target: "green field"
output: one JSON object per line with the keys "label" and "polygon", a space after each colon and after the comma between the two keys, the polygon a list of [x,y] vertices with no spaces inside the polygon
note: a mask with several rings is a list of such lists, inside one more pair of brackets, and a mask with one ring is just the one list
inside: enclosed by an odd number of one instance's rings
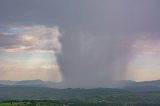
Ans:
{"label": "green field", "polygon": [[56,101],[43,101],[31,100],[29,101],[5,101],[0,103],[0,106],[62,106],[65,105],[61,103]]}
{"label": "green field", "polygon": [[0,106],[160,106],[160,104],[158,103],[144,103],[140,102],[142,103],[134,102],[135,103],[131,102],[112,102],[106,101],[101,98],[102,99],[91,98],[88,100],[82,100],[84,101],[79,100],[63,101],[55,101],[47,100],[49,101],[45,100],[35,100],[19,101],[4,101],[0,103]]}
{"label": "green field", "polygon": [[0,103],[0,106],[32,106],[32,104],[28,102],[10,102],[6,103]]}
{"label": "green field", "polygon": [[135,89],[119,89],[107,88],[87,89],[70,89],[72,88],[66,89],[57,89],[47,88],[27,87],[1,87],[0,90],[0,106],[160,106],[160,90],[144,90],[143,88],[143,91]]}
{"label": "green field", "polygon": [[0,106],[14,106],[10,103],[0,103]]}

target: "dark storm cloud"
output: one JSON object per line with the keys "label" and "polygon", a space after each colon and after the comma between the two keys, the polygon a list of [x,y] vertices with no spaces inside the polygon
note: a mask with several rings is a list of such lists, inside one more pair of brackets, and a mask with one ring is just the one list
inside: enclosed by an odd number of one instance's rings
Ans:
{"label": "dark storm cloud", "polygon": [[64,81],[68,86],[75,87],[91,87],[104,86],[112,80],[119,80],[125,78],[125,75],[128,61],[129,61],[131,53],[130,52],[131,46],[134,41],[140,37],[139,33],[143,32],[150,33],[155,32],[159,32],[160,26],[160,12],[159,14],[160,6],[159,8],[160,2],[157,0],[120,0],[79,0],[44,0],[46,1],[38,0],[26,0],[28,1],[16,0],[12,1],[8,0],[1,0],[0,7],[0,21],[1,25],[12,24],[40,24],[48,26],[59,26],[63,34],[60,40],[62,45],[62,54],[58,55],[59,64],[62,71],[64,77]]}

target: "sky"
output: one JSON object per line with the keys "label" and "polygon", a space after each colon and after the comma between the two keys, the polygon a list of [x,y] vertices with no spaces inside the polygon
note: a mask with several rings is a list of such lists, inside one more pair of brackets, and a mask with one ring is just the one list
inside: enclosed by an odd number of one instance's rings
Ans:
{"label": "sky", "polygon": [[133,80],[137,81],[156,80],[160,80],[160,20],[159,22],[160,16],[160,1],[158,0],[11,0],[0,0],[0,76],[0,80],[30,80],[39,79],[47,81],[59,82],[64,84],[69,87],[95,87],[106,86],[112,83],[112,81],[123,80]]}

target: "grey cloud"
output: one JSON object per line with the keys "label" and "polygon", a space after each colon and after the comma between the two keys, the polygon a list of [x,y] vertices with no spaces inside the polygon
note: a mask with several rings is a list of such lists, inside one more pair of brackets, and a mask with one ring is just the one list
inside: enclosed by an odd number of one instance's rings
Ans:
{"label": "grey cloud", "polygon": [[7,35],[7,36],[3,34],[0,34],[0,48],[10,48],[15,47],[20,44],[22,43],[20,39],[19,40],[19,35],[11,34]]}
{"label": "grey cloud", "polygon": [[67,1],[63,0],[56,1],[58,0],[50,0],[44,1],[40,0],[34,0],[22,1],[18,0],[12,1],[6,0],[2,0],[1,3],[0,10],[1,18],[1,22],[5,23],[34,23],[51,25],[56,24],[60,25],[61,27],[70,28],[72,29],[72,26],[83,29],[84,30],[89,30],[94,29],[96,33],[99,29],[101,33],[106,31],[109,33],[120,33],[147,30],[158,30],[157,27],[160,24],[154,20],[158,20],[160,16],[159,14],[157,14],[159,7],[159,1],[155,0],[153,1],[145,0],[140,1],[136,0],[132,1],[121,0],[123,1],[101,0],[102,1],[95,0],[89,1],[91,0],[71,0]]}
{"label": "grey cloud", "polygon": [[26,51],[31,52],[29,51],[51,52],[49,51],[58,52],[61,50],[61,46],[58,40],[60,33],[58,27],[48,27],[41,25],[36,25],[34,26],[13,26],[5,27],[7,28],[3,31],[2,29],[0,32],[0,50],[3,51],[16,51],[14,52]]}
{"label": "grey cloud", "polygon": [[59,26],[61,31],[63,34],[60,40],[62,45],[62,54],[57,55],[60,67],[64,76],[64,81],[68,86],[75,87],[91,87],[104,86],[112,80],[116,79],[120,80],[124,78],[127,70],[126,68],[131,56],[131,46],[134,41],[140,37],[139,33],[143,32],[150,33],[155,32],[159,32],[160,28],[160,16],[159,9],[160,1],[156,0],[120,0],[79,0],[48,0],[44,1],[40,0],[29,0],[25,1],[17,0],[12,1],[8,0],[1,0],[0,7],[0,23],[5,24],[40,24],[48,26]]}

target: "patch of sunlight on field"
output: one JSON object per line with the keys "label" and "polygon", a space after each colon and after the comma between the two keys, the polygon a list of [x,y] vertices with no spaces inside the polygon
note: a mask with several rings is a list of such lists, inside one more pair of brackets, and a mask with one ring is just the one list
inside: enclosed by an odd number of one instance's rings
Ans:
{"label": "patch of sunlight on field", "polygon": [[0,103],[0,106],[13,106],[13,104],[9,103]]}

